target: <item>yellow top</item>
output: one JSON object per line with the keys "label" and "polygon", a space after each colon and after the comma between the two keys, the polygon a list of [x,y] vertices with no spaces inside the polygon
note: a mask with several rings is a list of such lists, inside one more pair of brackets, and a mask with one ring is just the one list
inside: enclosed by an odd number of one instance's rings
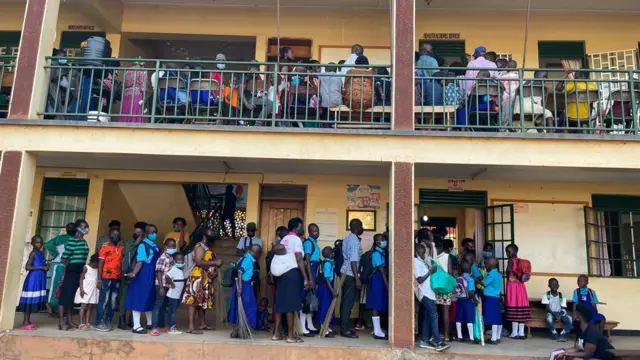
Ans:
{"label": "yellow top", "polygon": [[180,236],[180,232],[178,231],[172,231],[168,233],[167,233],[163,241],[162,240],[162,244],[157,244],[162,247],[167,239],[172,238],[176,240],[176,244],[178,249],[182,250],[185,246],[189,244],[190,238],[190,233],[187,231],[184,232],[184,243],[182,246],[179,244]]}
{"label": "yellow top", "polygon": [[[578,102],[572,101],[567,103],[566,108],[567,117],[570,119],[579,119],[582,121],[589,120],[590,116],[589,105],[591,105],[587,102]],[[597,84],[592,82],[580,81],[567,81],[565,89],[566,93],[582,92],[586,91],[597,90]],[[597,100],[597,96],[593,101]]]}

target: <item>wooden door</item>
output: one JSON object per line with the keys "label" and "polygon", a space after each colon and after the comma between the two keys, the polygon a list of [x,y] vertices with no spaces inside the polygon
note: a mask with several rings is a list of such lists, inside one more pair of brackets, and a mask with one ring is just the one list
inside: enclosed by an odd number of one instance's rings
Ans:
{"label": "wooden door", "polygon": [[271,294],[271,290],[266,281],[267,277],[266,262],[265,263],[266,254],[272,247],[275,240],[275,232],[278,227],[282,226],[286,227],[289,220],[294,217],[304,218],[304,201],[263,201],[261,205],[260,237],[263,242],[263,255],[260,261],[261,272],[260,276],[262,284],[261,283],[260,297],[266,297],[270,299],[270,303],[272,303]]}

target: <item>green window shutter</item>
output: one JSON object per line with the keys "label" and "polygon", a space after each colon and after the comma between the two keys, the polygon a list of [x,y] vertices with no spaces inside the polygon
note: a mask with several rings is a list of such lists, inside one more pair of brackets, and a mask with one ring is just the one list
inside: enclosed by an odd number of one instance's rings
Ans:
{"label": "green window shutter", "polygon": [[440,189],[419,189],[419,201],[420,205],[429,206],[443,206],[462,207],[483,208],[487,206],[487,191],[472,191],[452,192]]}
{"label": "green window shutter", "polygon": [[539,58],[550,58],[573,59],[584,59],[586,55],[585,45],[585,41],[539,41],[538,46],[538,52]]}
{"label": "green window shutter", "polygon": [[89,38],[94,36],[106,38],[106,32],[96,32],[74,31],[66,31],[62,32],[60,46],[62,49],[73,48],[80,48],[82,43]]}
{"label": "green window shutter", "polygon": [[52,195],[63,196],[87,196],[89,188],[89,179],[78,179],[56,178],[45,178],[44,180],[42,196],[48,196]]}
{"label": "green window shutter", "polygon": [[599,210],[631,211],[640,211],[640,196],[626,195],[618,195],[596,194],[592,194],[592,207]]}
{"label": "green window shutter", "polygon": [[21,35],[21,31],[0,31],[0,47],[11,47],[18,46],[20,42]]}
{"label": "green window shutter", "polygon": [[460,59],[461,62],[466,63],[465,41],[434,40],[419,40],[420,49],[423,44],[431,44],[433,48],[434,53],[438,56],[444,58],[453,58]]}

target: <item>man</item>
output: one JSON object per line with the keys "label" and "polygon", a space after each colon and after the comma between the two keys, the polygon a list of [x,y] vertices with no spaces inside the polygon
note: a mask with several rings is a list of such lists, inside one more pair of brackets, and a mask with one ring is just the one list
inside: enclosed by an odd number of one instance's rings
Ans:
{"label": "man", "polygon": [[75,222],[71,222],[66,225],[66,233],[59,235],[52,239],[46,242],[44,246],[46,250],[52,257],[50,269],[51,283],[48,296],[48,303],[50,306],[50,313],[54,314],[58,304],[58,299],[55,294],[59,286],[63,271],[63,267],[61,263],[61,257],[64,252],[66,243],[75,236],[76,232]]}
{"label": "man", "polygon": [[120,288],[120,314],[118,328],[124,330],[130,330],[129,323],[131,323],[131,319],[127,320],[125,306],[125,302],[131,278],[123,275],[132,272],[136,262],[137,262],[136,253],[137,246],[141,243],[146,236],[145,231],[148,223],[142,222],[137,222],[134,226],[134,232],[131,238],[124,242],[123,254],[124,256],[122,266],[122,272],[123,276]]}
{"label": "man", "polygon": [[[470,61],[467,66],[470,70],[467,70],[465,75],[466,81],[466,94],[469,95],[472,93],[473,88],[475,84],[475,80],[481,68],[496,69],[497,67],[495,63],[486,59],[485,57],[487,50],[484,46],[480,46],[475,49],[474,54],[474,60]],[[495,71],[490,71],[491,77],[497,77],[497,72]]]}
{"label": "man", "polygon": [[[364,50],[362,46],[358,44],[354,44],[351,49],[351,53],[344,63],[344,65],[355,65],[356,63],[356,59],[364,54]],[[340,73],[344,74],[348,73],[346,72],[352,68],[350,67],[341,67],[340,69]]]}
{"label": "man", "polygon": [[616,357],[606,350],[614,349],[605,336],[601,334],[595,326],[589,323],[593,316],[593,311],[590,306],[583,304],[576,305],[576,323],[579,327],[576,336],[576,344],[574,348],[565,350],[567,359],[589,359],[612,360]]}
{"label": "man", "polygon": [[[224,196],[224,200],[223,209],[220,219],[222,232],[223,231],[227,236],[231,235],[232,239],[236,240],[236,226],[235,215],[237,198],[234,192],[234,186],[230,184],[225,187],[225,193],[221,194],[213,195],[216,196]],[[231,233],[230,234],[227,225],[228,221],[231,229]]]}
{"label": "man", "polygon": [[430,44],[424,44],[421,50],[419,59],[416,64],[416,75],[419,77],[430,77],[439,70],[436,69],[419,69],[422,68],[437,68],[439,65],[432,53],[432,48]]}
{"label": "man", "polygon": [[434,53],[433,49],[432,44],[428,43],[423,44],[423,45],[421,49],[421,54],[427,55],[433,58],[437,61],[438,66],[441,67],[446,63],[445,59],[441,57]]}
{"label": "man", "polygon": [[95,252],[98,253],[102,247],[103,246],[111,241],[111,235],[112,230],[116,230],[120,231],[121,225],[120,221],[116,220],[109,221],[107,234],[99,239],[96,244],[96,248]]}
{"label": "man", "polygon": [[359,261],[362,254],[363,253],[359,237],[363,232],[363,225],[360,219],[352,219],[349,224],[350,230],[350,234],[343,239],[342,246],[344,261],[341,270],[343,280],[341,302],[340,312],[341,316],[341,323],[340,336],[350,338],[358,338],[355,332],[349,326],[351,311],[356,300],[360,298],[360,290],[362,286],[358,274]]}
{"label": "man", "polygon": [[189,245],[190,239],[190,233],[184,230],[187,224],[185,219],[181,217],[176,217],[172,222],[173,231],[167,233],[163,241],[155,241],[161,249],[168,239],[173,239],[176,241],[178,250],[182,251]]}
{"label": "man", "polygon": [[[216,68],[220,70],[224,70],[226,67],[226,63],[225,65],[226,58],[224,54],[220,53],[218,55],[217,53],[215,60],[217,62],[221,62],[216,64]],[[212,72],[210,76],[212,80],[214,80],[218,82],[218,84],[222,84],[223,80],[223,74],[220,72]]]}
{"label": "man", "polygon": [[236,255],[240,257],[240,256],[244,256],[245,252],[249,249],[254,245],[258,245],[263,248],[262,240],[256,236],[257,225],[253,222],[249,222],[246,227],[246,236],[240,238],[236,248]]}

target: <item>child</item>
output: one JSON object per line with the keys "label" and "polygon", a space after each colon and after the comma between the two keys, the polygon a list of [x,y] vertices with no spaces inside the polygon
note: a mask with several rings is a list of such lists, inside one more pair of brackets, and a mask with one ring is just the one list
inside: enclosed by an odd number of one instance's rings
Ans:
{"label": "child", "polygon": [[509,338],[522,340],[526,339],[524,332],[525,323],[531,319],[531,315],[526,287],[524,282],[526,279],[521,272],[519,268],[518,247],[514,244],[510,244],[506,247],[506,251],[508,262],[506,272],[507,279],[506,286],[506,314],[505,319],[512,322],[512,332]]}
{"label": "child", "polygon": [[22,294],[19,301],[18,311],[24,313],[23,323],[19,330],[35,330],[38,326],[30,321],[31,312],[40,312],[45,310],[47,301],[46,292],[46,285],[48,266],[46,263],[43,248],[44,243],[42,238],[38,234],[31,238],[31,244],[33,247],[24,269],[28,272],[23,285]]}
{"label": "child", "polygon": [[89,260],[89,264],[85,265],[80,277],[79,288],[76,293],[74,302],[77,304],[81,304],[80,315],[80,324],[78,327],[79,330],[90,330],[93,328],[89,322],[93,308],[98,302],[98,294],[97,283],[98,275],[97,270],[99,261],[98,254],[93,254]]}
{"label": "child", "polygon": [[376,105],[381,106],[390,106],[391,104],[392,91],[391,88],[391,80],[389,77],[390,74],[386,67],[380,67],[376,69],[376,73],[379,77],[375,77],[375,99]]}
{"label": "child", "polygon": [[263,330],[268,332],[270,329],[268,325],[268,319],[270,315],[268,309],[269,305],[269,301],[266,297],[262,297],[259,302],[257,322],[256,330]]}
{"label": "child", "polygon": [[483,316],[485,326],[486,325],[491,325],[491,340],[488,344],[497,345],[500,341],[502,330],[502,320],[500,296],[502,289],[503,279],[498,269],[498,263],[496,259],[491,257],[485,259],[485,267],[487,271],[487,274],[483,281],[484,287]]}
{"label": "child", "polygon": [[[550,330],[554,339],[561,342],[566,342],[565,336],[572,330],[572,318],[567,315],[567,301],[561,292],[558,291],[559,287],[559,281],[555,278],[550,278],[548,281],[548,286],[550,290],[545,293],[542,298],[542,304],[546,306],[546,315],[545,317],[548,329]],[[559,318],[565,326],[559,336],[558,335],[555,328],[554,323]]]}
{"label": "child", "polygon": [[464,298],[458,298],[457,302],[456,321],[456,325],[457,335],[460,342],[464,342],[462,331],[462,323],[466,323],[469,334],[469,340],[478,345],[480,343],[479,339],[474,339],[474,332],[473,328],[475,323],[475,306],[477,301],[475,297],[475,280],[470,276],[471,268],[471,263],[467,261],[463,261],[461,266],[462,270],[462,282],[466,284],[465,289],[468,296]]}
{"label": "child", "polygon": [[178,308],[185,283],[185,279],[183,271],[184,265],[184,255],[180,252],[176,252],[173,256],[174,263],[172,267],[165,275],[165,282],[169,288],[166,294],[168,305],[168,321],[169,329],[168,334],[173,335],[178,335],[183,333],[178,330],[175,319],[177,308]]}
{"label": "child", "polygon": [[[436,305],[439,305],[442,309],[444,342],[449,342],[450,326],[450,307],[455,297],[453,293],[449,294],[436,294]],[[453,274],[453,256],[446,252],[444,248],[444,241],[439,237],[434,240],[437,253],[435,260],[438,265],[439,266],[450,274]]]}
{"label": "child", "polygon": [[574,290],[572,299],[574,303],[573,310],[575,316],[576,308],[577,304],[584,304],[590,306],[592,309],[593,315],[589,323],[594,324],[601,333],[604,329],[604,326],[606,322],[606,318],[602,314],[598,313],[597,304],[599,301],[595,291],[589,288],[588,287],[589,279],[587,275],[580,275],[577,281],[578,289]]}
{"label": "child", "polygon": [[416,283],[414,291],[422,309],[422,321],[421,340],[418,346],[422,348],[426,348],[440,352],[445,350],[450,347],[441,340],[438,329],[438,316],[435,301],[436,295],[430,285],[430,281],[429,277],[438,269],[434,266],[429,268],[425,263],[426,253],[426,248],[423,243],[415,243],[414,271]]}
{"label": "child", "polygon": [[[319,228],[316,224],[312,223],[308,225],[308,238],[303,241],[304,261],[306,267],[312,283],[317,285],[316,280],[316,276],[320,261],[320,249],[317,242],[320,234]],[[314,327],[313,320],[313,315],[305,305],[300,312],[300,323],[303,334],[303,336],[311,337],[318,333],[319,330]],[[304,300],[310,290],[302,289],[302,297]]]}
{"label": "child", "polygon": [[[321,272],[318,278],[318,284],[317,295],[319,302],[319,309],[316,313],[314,319],[318,324],[324,324],[325,319],[329,310],[331,302],[339,296],[333,285],[335,276],[334,251],[331,247],[325,247],[322,251],[322,255],[324,259],[321,264]],[[325,337],[333,338],[335,336],[330,328],[328,328]],[[331,317],[330,324],[334,323],[335,319],[335,313],[331,313]]]}
{"label": "child", "polygon": [[96,327],[98,331],[111,331],[111,322],[114,316],[116,305],[116,299],[119,292],[122,275],[123,251],[123,245],[120,244],[120,230],[113,228],[109,234],[109,242],[105,243],[98,251],[99,257],[99,261],[97,286],[99,289],[99,298],[96,321]]}
{"label": "child", "polygon": [[374,328],[373,335],[374,339],[387,339],[386,334],[382,331],[380,323],[380,313],[388,313],[388,281],[386,273],[386,263],[385,259],[386,253],[387,243],[381,233],[374,236],[374,243],[372,257],[374,272],[367,288],[367,308],[372,310],[372,320]]}
{"label": "child", "polygon": [[238,90],[239,78],[237,74],[234,74],[229,84],[225,86],[223,96],[224,94],[224,103],[225,115],[229,117],[238,117],[240,113],[239,102],[239,92]]}
{"label": "child", "polygon": [[240,322],[238,311],[238,300],[240,298],[246,315],[248,326],[255,329],[257,325],[258,306],[257,306],[251,282],[254,275],[254,264],[260,257],[262,251],[262,247],[255,243],[239,261],[237,265],[238,269],[238,275],[232,287],[231,305],[228,313],[229,323],[236,325],[231,335],[232,339],[240,336],[241,332],[239,328]]}

